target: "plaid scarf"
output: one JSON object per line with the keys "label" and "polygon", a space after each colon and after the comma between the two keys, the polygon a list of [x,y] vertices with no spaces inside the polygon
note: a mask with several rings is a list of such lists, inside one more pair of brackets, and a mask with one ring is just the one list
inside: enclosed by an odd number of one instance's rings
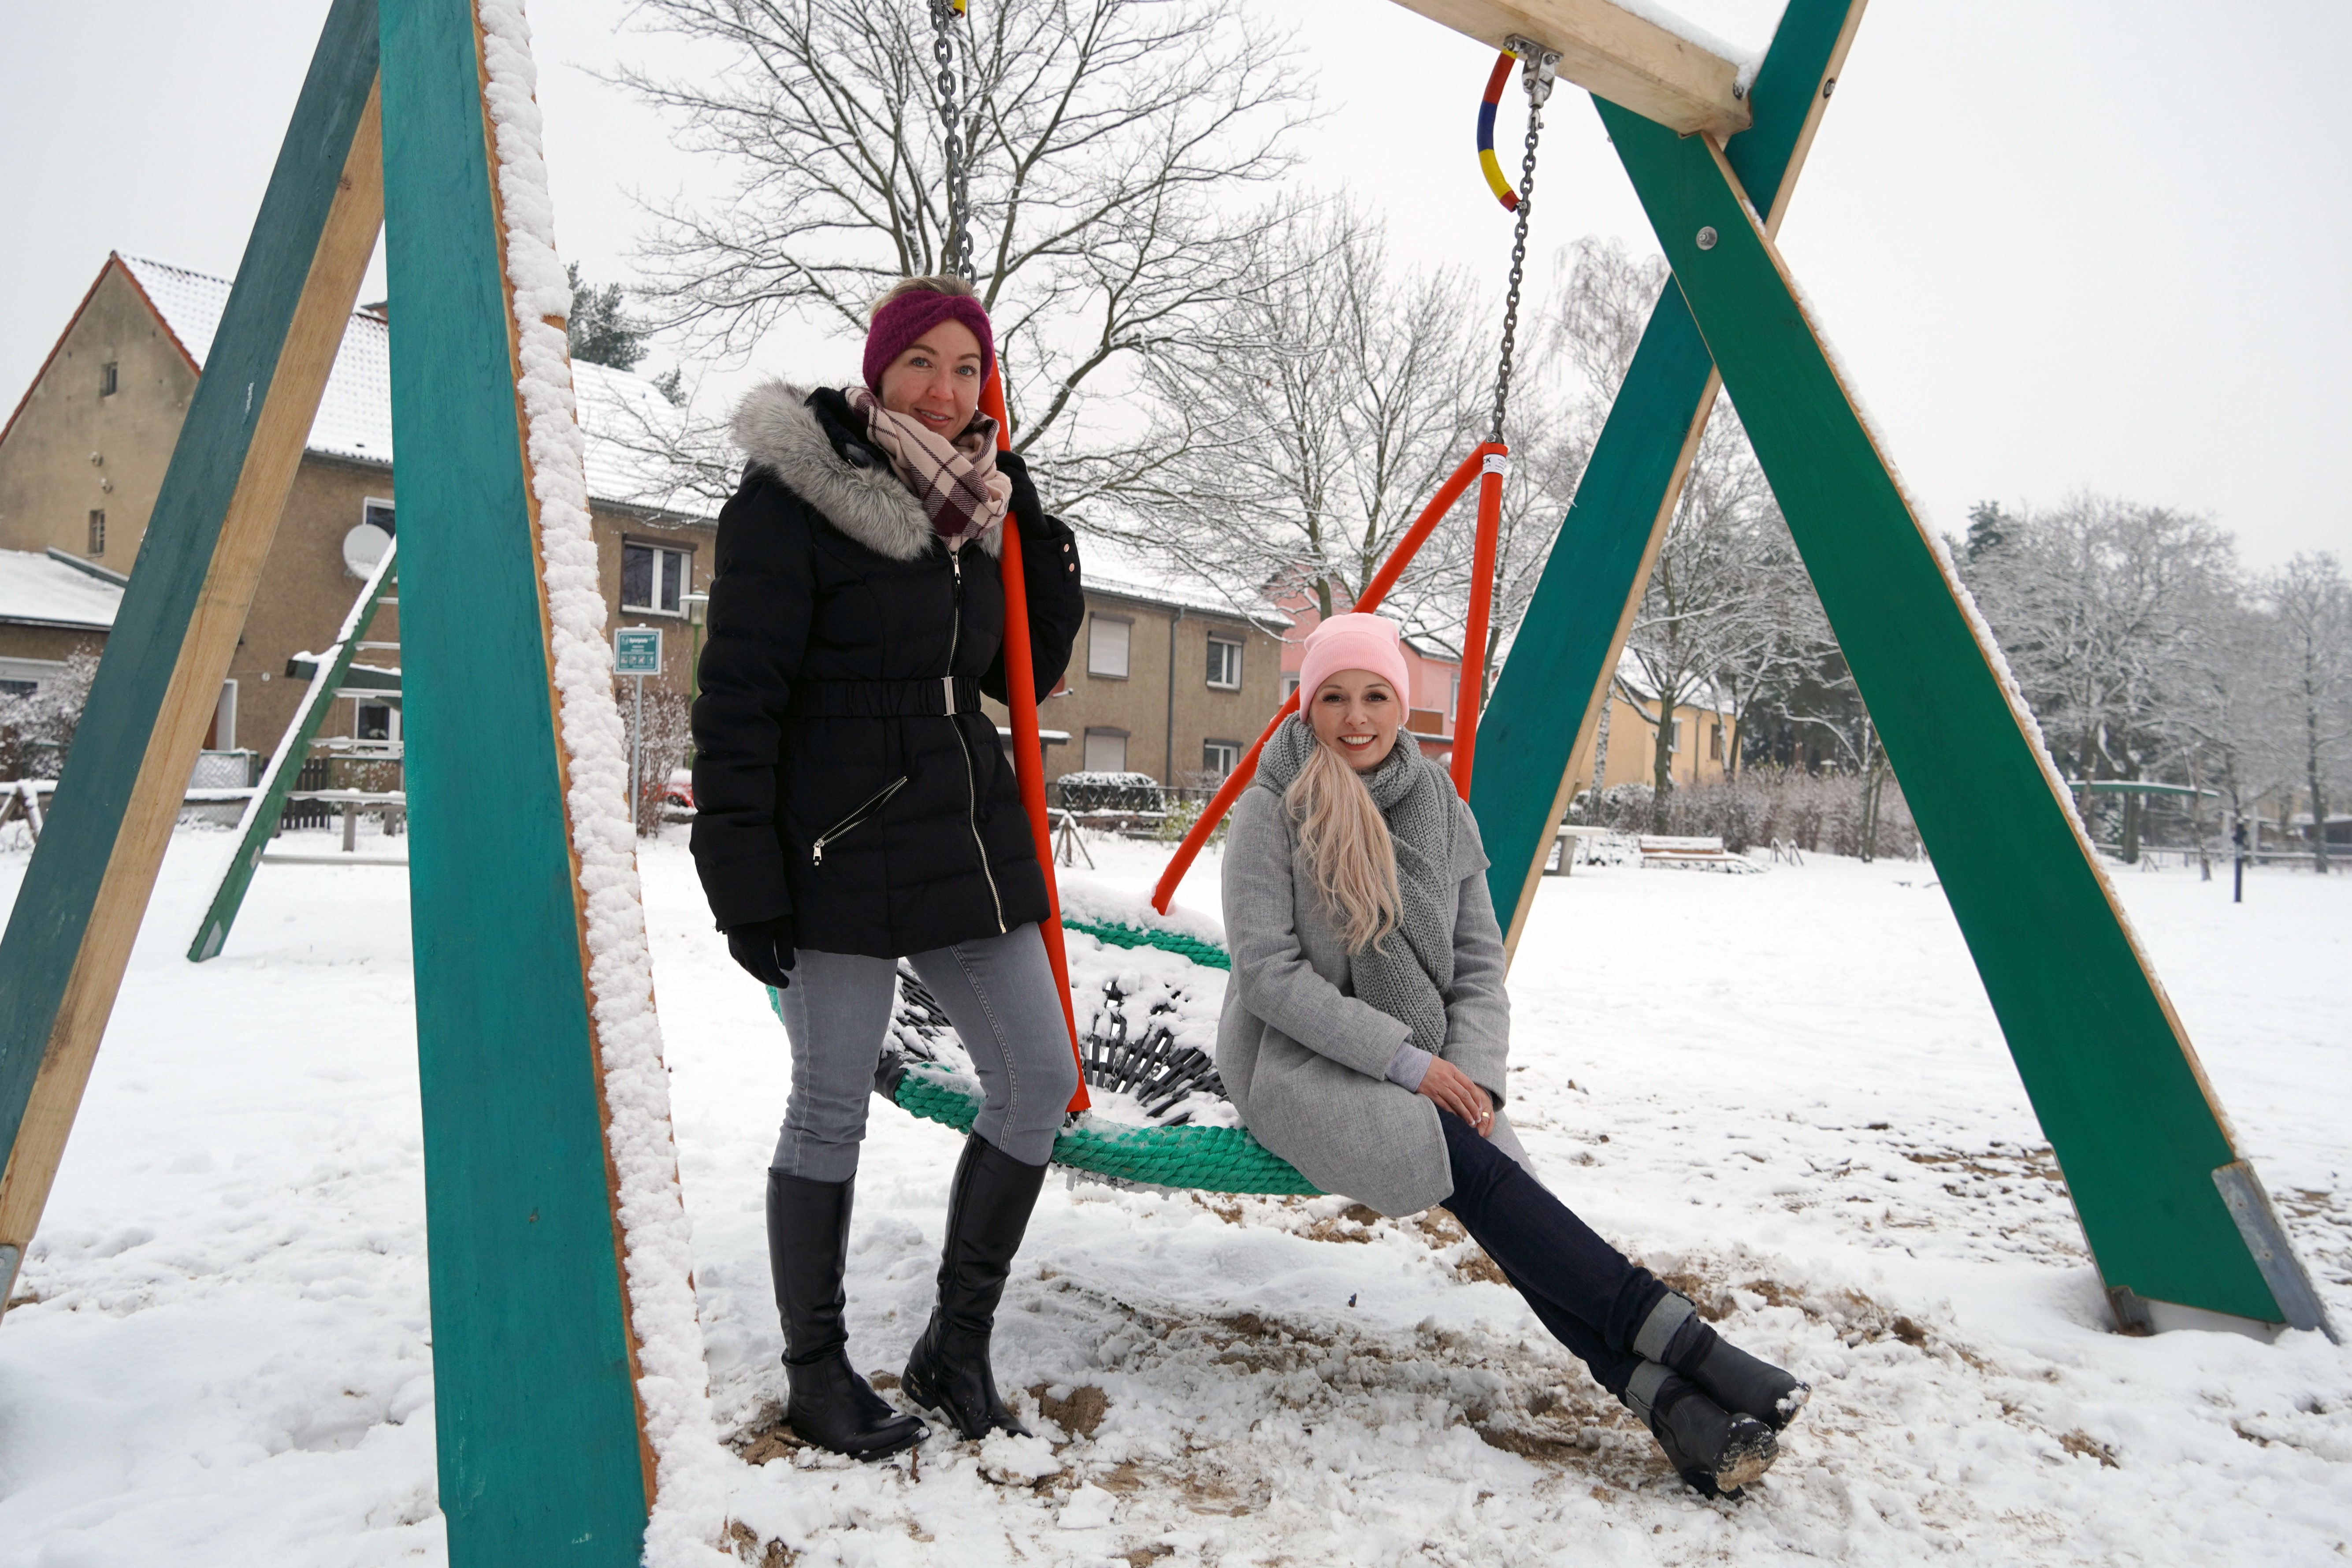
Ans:
{"label": "plaid scarf", "polygon": [[996,468],[995,421],[979,414],[952,442],[940,437],[914,418],[887,410],[866,387],[855,386],[843,389],[847,405],[866,422],[871,441],[887,457],[896,473],[918,500],[936,531],[952,551],[1002,521],[1013,492],[1012,479]]}

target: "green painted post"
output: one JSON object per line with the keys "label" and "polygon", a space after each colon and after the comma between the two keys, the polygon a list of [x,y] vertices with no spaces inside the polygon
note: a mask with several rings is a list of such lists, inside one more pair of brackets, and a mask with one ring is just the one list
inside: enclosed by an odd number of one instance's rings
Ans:
{"label": "green painted post", "polygon": [[336,0],[329,13],[200,379],[179,434],[45,827],[0,941],[0,1142],[7,1157],[0,1185],[0,1300],[4,1300],[49,1191],[193,767],[380,225],[373,121],[377,22],[373,0]]}
{"label": "green painted post", "polygon": [[466,0],[406,0],[383,9],[383,55],[393,399],[401,503],[402,637],[417,1032],[424,1119],[440,1489],[454,1568],[570,1564],[627,1568],[637,1563],[649,1504],[606,1172],[595,1066],[517,399],[509,307],[486,142],[475,13]]}
{"label": "green painted post", "polygon": [[371,573],[331,648],[325,653],[240,822],[239,836],[186,955],[192,963],[206,962],[221,952],[268,847],[277,833],[288,798],[293,791],[310,744],[329,713],[379,606],[395,552],[390,546]]}
{"label": "green painted post", "polygon": [[[1613,664],[1686,465],[1685,454],[1713,403],[1712,362],[1679,294],[1670,287],[1655,307],[1480,721],[1480,751],[1508,762],[1479,770],[1469,796],[1491,859],[1489,890],[1514,945],[1554,834],[1574,752],[1597,723]],[[1785,209],[1788,192],[1857,24],[1864,0],[1790,0],[1749,94],[1754,123],[1730,142],[1735,166],[1768,209]]]}
{"label": "green painted post", "polygon": [[2183,1030],[2137,946],[2024,718],[1962,607],[1958,589],[1877,447],[1728,165],[1703,137],[1683,138],[1606,103],[1601,114],[1744,422],[1897,773],[2067,1185],[2120,1321],[2161,1327],[2147,1303],[2170,1303],[2262,1322],[2322,1327],[2308,1287],[2231,1142]]}

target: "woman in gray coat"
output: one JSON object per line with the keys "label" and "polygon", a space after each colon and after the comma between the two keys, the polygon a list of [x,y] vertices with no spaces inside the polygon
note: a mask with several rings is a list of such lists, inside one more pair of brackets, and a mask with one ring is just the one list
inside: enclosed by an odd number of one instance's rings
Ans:
{"label": "woman in gray coat", "polygon": [[1554,1334],[1648,1425],[1677,1472],[1706,1496],[1734,1494],[1776,1458],[1776,1436],[1803,1404],[1807,1385],[1721,1341],[1686,1300],[1604,1242],[1533,1177],[1506,1117],[1508,1017],[1503,947],[1475,822],[1442,767],[1398,740],[1410,686],[1396,627],[1373,615],[1342,615],[1322,622],[1306,641],[1301,710],[1268,740],[1255,782],[1235,806],[1223,858],[1223,910],[1233,963],[1220,1033],[1217,1068],[1253,1134],[1320,1187],[1398,1215],[1441,1205],[1455,1215]]}

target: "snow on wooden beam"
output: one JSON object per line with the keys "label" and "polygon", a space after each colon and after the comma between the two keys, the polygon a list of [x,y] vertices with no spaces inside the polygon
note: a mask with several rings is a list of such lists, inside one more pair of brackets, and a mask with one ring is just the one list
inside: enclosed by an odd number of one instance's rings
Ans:
{"label": "snow on wooden beam", "polygon": [[1680,32],[1648,15],[1602,0],[1397,0],[1408,9],[1498,48],[1517,35],[1559,52],[1559,75],[1600,97],[1684,134],[1704,131],[1722,139],[1748,127],[1752,118],[1744,96],[1741,63],[1718,53],[1701,38]]}

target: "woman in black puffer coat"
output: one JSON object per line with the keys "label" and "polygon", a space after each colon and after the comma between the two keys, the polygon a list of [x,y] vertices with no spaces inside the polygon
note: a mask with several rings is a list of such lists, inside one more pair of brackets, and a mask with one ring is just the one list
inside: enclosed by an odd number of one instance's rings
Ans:
{"label": "woman in black puffer coat", "polygon": [[1006,700],[1002,531],[1019,528],[1035,689],[1013,700],[1040,700],[1061,677],[1084,610],[1074,538],[1043,510],[1019,457],[994,451],[994,424],[974,410],[994,357],[987,317],[960,279],[912,279],[876,306],[862,387],[807,391],[771,382],[744,400],[734,426],[750,460],[739,492],[722,511],[696,706],[693,851],[709,901],[739,963],[778,992],[794,1057],[793,1088],[767,1187],[770,1249],[791,1388],[787,1420],[808,1441],[869,1458],[903,1449],[924,1430],[874,1394],[846,1357],[842,1282],[854,1181],[872,1078],[892,1012],[897,960],[909,959],[971,1050],[987,1095],[953,1179],[936,1309],[908,1364],[901,1386],[971,1436],[1019,1426],[998,1398],[988,1360],[993,1315],[1076,1077],[1058,991],[1037,925],[1048,916],[1046,889],[1010,764],[979,694]]}

